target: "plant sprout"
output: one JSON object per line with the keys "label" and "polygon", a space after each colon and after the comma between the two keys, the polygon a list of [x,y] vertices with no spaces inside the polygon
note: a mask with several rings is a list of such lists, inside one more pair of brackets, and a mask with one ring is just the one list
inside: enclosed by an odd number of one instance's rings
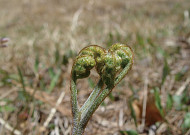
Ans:
{"label": "plant sprout", "polygon": [[[125,76],[131,68],[133,63],[133,53],[131,49],[127,45],[119,44],[115,44],[111,46],[109,50],[105,50],[105,49],[99,46],[95,45],[91,45],[82,49],[77,56],[72,68],[71,75],[71,100],[72,106],[73,124],[73,128],[72,135],[82,135],[87,124],[89,120],[92,116],[95,111],[98,107],[109,94],[112,90]],[[100,77],[100,78],[97,84],[94,88],[92,92],[81,108],[80,109],[77,100],[77,95],[78,91],[76,85],[78,79],[80,79],[87,78],[90,74],[90,70],[95,67],[96,70]]]}

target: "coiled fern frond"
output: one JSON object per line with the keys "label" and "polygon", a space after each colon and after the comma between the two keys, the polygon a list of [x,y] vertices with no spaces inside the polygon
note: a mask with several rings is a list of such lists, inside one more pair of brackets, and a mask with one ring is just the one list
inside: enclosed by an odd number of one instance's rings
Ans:
{"label": "coiled fern frond", "polygon": [[[131,48],[126,45],[120,44],[115,44],[111,46],[109,50],[107,50],[99,46],[95,45],[93,45],[86,47],[80,51],[73,65],[71,75],[72,76],[71,81],[71,95],[72,109],[73,119],[74,117],[73,123],[74,125],[72,134],[75,135],[82,135],[87,124],[90,118],[93,114],[94,112],[102,102],[109,94],[112,90],[125,76],[131,68],[133,63],[133,53],[131,49]],[[100,77],[100,79],[98,83],[94,89],[89,97],[81,108],[79,108],[77,100],[77,91],[76,87],[77,79],[82,79],[88,77],[90,74],[90,70],[95,67],[95,68]],[[104,85],[106,85],[106,89],[102,89]]]}

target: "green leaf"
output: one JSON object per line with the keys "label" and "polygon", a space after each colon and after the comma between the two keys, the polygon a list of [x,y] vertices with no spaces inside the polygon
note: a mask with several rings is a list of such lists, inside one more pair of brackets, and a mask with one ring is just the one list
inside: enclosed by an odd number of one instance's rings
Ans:
{"label": "green leaf", "polygon": [[180,81],[184,76],[186,72],[187,72],[189,68],[186,66],[184,67],[183,67],[181,71],[177,73],[176,72],[175,79],[176,81]]}
{"label": "green leaf", "polygon": [[163,57],[165,57],[163,58],[167,57],[167,54],[165,50],[158,46],[157,48],[157,52]]}
{"label": "green leaf", "polygon": [[184,74],[181,72],[179,72],[175,74],[175,81],[179,81],[183,78]]}
{"label": "green leaf", "polygon": [[62,63],[63,65],[67,65],[69,61],[68,62],[69,57],[67,55],[63,55],[62,59]]}
{"label": "green leaf", "polygon": [[0,106],[0,112],[13,112],[16,108],[12,105],[7,105],[3,106]]}
{"label": "green leaf", "polygon": [[51,66],[48,70],[48,72],[50,76],[51,79],[53,79],[55,75],[55,73],[52,67]]}
{"label": "green leaf", "polygon": [[123,135],[137,135],[139,134],[135,131],[133,130],[130,130],[126,131],[121,131],[119,132]]}
{"label": "green leaf", "polygon": [[16,80],[14,81],[19,81],[19,79],[20,79],[18,74],[9,74],[9,79]]}
{"label": "green leaf", "polygon": [[187,86],[184,91],[181,95],[174,95],[173,98],[174,103],[176,111],[177,110],[184,110],[188,109],[190,98],[188,90],[188,86]]}
{"label": "green leaf", "polygon": [[171,94],[168,94],[166,104],[166,109],[169,110],[172,108],[173,104],[173,99]]}
{"label": "green leaf", "polygon": [[53,76],[51,81],[50,86],[48,90],[48,92],[51,92],[53,90],[57,83],[59,79],[59,77],[61,73],[60,69],[58,72],[58,73]]}
{"label": "green leaf", "polygon": [[187,106],[190,100],[190,95],[188,90],[189,86],[187,85],[184,90],[183,94],[182,95],[182,102],[183,104],[187,104]]}
{"label": "green leaf", "polygon": [[55,54],[55,63],[58,64],[60,59],[60,54],[58,49],[56,49]]}
{"label": "green leaf", "polygon": [[34,70],[35,73],[37,73],[39,69],[39,56],[37,55],[35,59]]}
{"label": "green leaf", "polygon": [[48,128],[53,130],[55,128],[55,124],[54,123],[50,123],[48,126]]}
{"label": "green leaf", "polygon": [[154,48],[156,47],[156,46],[151,38],[147,38],[147,41],[150,46]]}
{"label": "green leaf", "polygon": [[162,117],[164,116],[164,113],[163,108],[161,104],[160,94],[159,90],[160,89],[156,87],[154,90],[155,102],[156,106],[158,109]]}
{"label": "green leaf", "polygon": [[113,34],[110,32],[108,36],[107,46],[110,47],[113,43],[114,41]]}
{"label": "green leaf", "polygon": [[189,129],[190,127],[190,112],[186,113],[186,114],[184,118],[184,121],[182,125],[182,128],[185,129]]}
{"label": "green leaf", "polygon": [[162,76],[162,80],[161,84],[162,86],[164,82],[167,76],[167,74],[168,76],[170,72],[170,68],[166,59],[165,58],[164,64]]}
{"label": "green leaf", "polygon": [[40,81],[40,89],[44,90],[45,92],[46,90],[46,86],[44,80],[44,79],[43,77]]}
{"label": "green leaf", "polygon": [[13,112],[16,108],[12,105],[8,105],[4,106],[5,113],[6,112]]}
{"label": "green leaf", "polygon": [[136,36],[139,46],[140,44],[143,48],[145,44],[145,42],[142,36],[141,36],[138,32]]}
{"label": "green leaf", "polygon": [[19,100],[27,102],[29,99],[30,98],[28,94],[23,91],[18,91],[18,98]]}
{"label": "green leaf", "polygon": [[136,128],[137,126],[137,120],[135,111],[132,105],[132,100],[133,102],[132,97],[129,101],[129,107],[131,111],[131,115],[135,123]]}
{"label": "green leaf", "polygon": [[144,54],[147,54],[147,49],[145,45],[145,41],[143,36],[140,34],[138,32],[136,36],[137,43],[140,47],[142,51],[143,49]]}
{"label": "green leaf", "polygon": [[24,78],[20,68],[18,67],[17,67],[19,74],[20,80],[22,84],[23,89],[25,92],[25,87]]}
{"label": "green leaf", "polygon": [[182,106],[182,96],[180,96],[174,95],[173,98],[173,102],[174,100],[176,110],[181,110]]}
{"label": "green leaf", "polygon": [[26,100],[24,101],[28,102],[30,97],[26,91],[25,87],[25,83],[23,75],[21,70],[18,66],[17,68],[19,73],[20,81],[22,85],[22,91],[19,93],[22,94],[22,98],[21,98],[18,96],[21,100]]}

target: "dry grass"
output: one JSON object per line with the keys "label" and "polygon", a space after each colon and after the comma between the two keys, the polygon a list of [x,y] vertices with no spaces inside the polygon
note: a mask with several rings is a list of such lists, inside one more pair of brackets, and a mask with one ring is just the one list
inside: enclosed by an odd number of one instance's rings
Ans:
{"label": "dry grass", "polygon": [[[71,1],[67,0],[16,0],[7,2],[7,0],[0,0],[0,37],[9,37],[11,40],[8,47],[4,48],[0,48],[0,118],[7,122],[14,128],[27,135],[48,134],[70,134],[72,125],[72,119],[70,113],[70,96],[69,85],[70,71],[75,54],[84,47],[91,44],[97,44],[107,48],[112,44],[118,42],[128,44],[133,48],[135,56],[135,63],[133,69],[121,83],[120,85],[113,90],[112,97],[106,99],[103,105],[99,107],[86,128],[85,135],[119,135],[121,130],[128,130],[132,129],[136,130],[135,124],[132,118],[128,104],[130,96],[139,96],[140,101],[142,100],[144,91],[148,90],[148,99],[152,89],[157,86],[160,90],[160,97],[164,108],[166,108],[167,96],[169,92],[172,96],[178,93],[182,95],[185,91],[179,92],[181,86],[185,87],[188,94],[190,92],[188,79],[190,75],[190,18],[188,14],[190,11],[190,4],[188,0],[125,0],[103,0],[75,0]],[[178,110],[173,106],[171,110],[166,110],[166,118],[169,122],[163,122],[157,128],[158,134],[188,134],[189,131],[184,131],[181,127],[184,119],[184,115],[190,110],[189,106],[190,100],[183,104],[187,108]],[[84,102],[90,93],[88,80],[84,80],[79,82],[78,88],[81,89],[79,97],[80,103]],[[54,106],[57,110],[48,127],[44,129],[43,125]],[[162,74],[165,60],[167,60],[170,71],[162,85]],[[50,70],[52,69],[55,74],[61,73],[54,88],[50,90],[52,80]],[[62,103],[56,108],[56,101],[63,90],[65,93]],[[0,134],[12,134],[1,122],[0,127]],[[18,71],[18,66],[23,74],[25,86],[24,91]],[[63,54],[69,57],[68,65],[61,64]],[[139,90],[137,95],[132,95],[131,88]],[[185,73],[176,80],[176,74],[180,74],[184,69]],[[146,130],[138,130],[139,134],[148,134]],[[93,73],[91,76],[93,80],[97,80],[97,74]],[[36,72],[35,65],[39,59],[38,69]],[[56,61],[57,57],[54,55],[59,55],[60,59]],[[187,99],[190,99],[190,95],[187,95]],[[164,123],[166,126],[162,127]]]}

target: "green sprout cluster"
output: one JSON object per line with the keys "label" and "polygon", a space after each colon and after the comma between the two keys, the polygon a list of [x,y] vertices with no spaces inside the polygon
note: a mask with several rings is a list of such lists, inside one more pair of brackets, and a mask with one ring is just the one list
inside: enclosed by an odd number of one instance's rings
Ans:
{"label": "green sprout cluster", "polygon": [[[94,112],[102,102],[109,94],[112,90],[125,76],[131,68],[133,63],[133,53],[131,49],[127,45],[119,44],[115,44],[111,46],[109,50],[107,50],[99,46],[95,45],[93,45],[86,47],[80,51],[73,65],[71,75],[71,100],[72,104],[73,124],[73,130],[72,135],[82,135],[87,124]],[[90,74],[90,69],[95,68],[100,77],[99,81],[86,101],[82,107],[80,109],[77,100],[77,89],[76,87],[77,79],[82,79],[88,77]],[[106,87],[102,86],[106,85]]]}

